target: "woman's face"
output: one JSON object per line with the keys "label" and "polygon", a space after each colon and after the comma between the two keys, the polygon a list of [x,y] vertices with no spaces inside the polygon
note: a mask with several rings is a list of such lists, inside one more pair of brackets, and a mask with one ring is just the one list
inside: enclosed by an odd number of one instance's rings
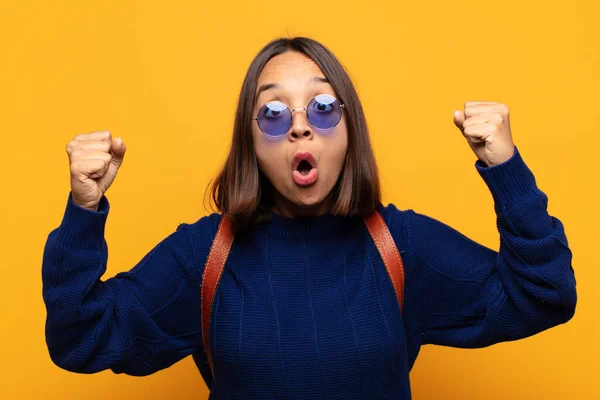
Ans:
{"label": "woman's face", "polygon": [[[347,151],[347,131],[345,114],[334,128],[324,131],[310,125],[305,110],[299,110],[292,113],[292,125],[288,132],[276,138],[267,136],[261,131],[256,120],[252,121],[252,131],[259,168],[275,188],[275,211],[284,216],[291,217],[310,215],[321,215],[329,211],[331,206],[331,192],[340,174]],[[290,51],[274,57],[267,62],[258,79],[257,90],[258,97],[253,112],[253,116],[257,115],[260,108],[269,101],[280,101],[291,109],[304,108],[316,95],[325,94],[336,96],[333,88],[327,81],[319,67],[308,57],[301,53]],[[312,168],[306,161],[297,166],[294,158],[302,153],[306,156],[306,151],[312,155]]]}

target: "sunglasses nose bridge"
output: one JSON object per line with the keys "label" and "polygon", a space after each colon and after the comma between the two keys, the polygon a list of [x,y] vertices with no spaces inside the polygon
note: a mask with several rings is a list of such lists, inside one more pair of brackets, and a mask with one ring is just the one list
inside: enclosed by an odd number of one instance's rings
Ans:
{"label": "sunglasses nose bridge", "polygon": [[308,119],[308,114],[305,114],[304,117],[300,115],[296,118],[294,118],[294,111],[305,111],[308,109],[305,107],[296,108],[291,110],[291,125],[290,127],[292,131],[298,133],[302,135],[306,132],[312,132],[312,129],[310,127],[310,122]]}
{"label": "sunglasses nose bridge", "polygon": [[[294,118],[294,112],[297,111],[305,111],[308,109],[305,107],[301,107],[299,108],[291,109],[291,113],[290,114],[291,118],[291,122],[292,126],[295,125]],[[306,122],[308,122],[308,114],[306,114]]]}

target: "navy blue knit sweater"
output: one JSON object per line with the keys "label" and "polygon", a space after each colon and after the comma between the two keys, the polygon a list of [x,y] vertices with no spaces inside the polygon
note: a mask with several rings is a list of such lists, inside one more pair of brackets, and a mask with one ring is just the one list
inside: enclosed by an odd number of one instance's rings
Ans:
{"label": "navy blue knit sweater", "polygon": [[536,180],[516,149],[512,158],[502,164],[488,168],[478,161],[474,164],[494,198],[500,242],[499,253],[477,243],[441,222],[411,210],[398,210],[393,204],[378,206],[399,249],[406,268],[405,307],[402,315],[388,274],[361,218],[327,215],[296,220],[273,213],[272,220],[236,237],[216,294],[211,323],[211,343],[215,366],[215,378],[211,377],[202,347],[199,286],[204,265],[221,216],[216,213],[182,224],[147,253],[131,270],[102,281],[108,255],[104,231],[110,203],[103,196],[97,212],[74,205],[70,192],[61,225],[49,234],[42,259],[43,296],[47,309],[46,338],[52,362],[69,371],[91,373],[110,368],[113,372],[145,376],[192,355],[211,393],[210,399],[410,399],[409,372],[423,343],[463,347],[480,347],[528,336],[569,320],[574,314],[577,296],[570,252],[562,223],[547,213],[547,197],[536,185]]}

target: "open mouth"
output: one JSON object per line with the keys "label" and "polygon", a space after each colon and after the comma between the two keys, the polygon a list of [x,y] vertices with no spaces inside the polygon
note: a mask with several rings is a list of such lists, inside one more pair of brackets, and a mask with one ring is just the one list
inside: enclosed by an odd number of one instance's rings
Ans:
{"label": "open mouth", "polygon": [[302,160],[299,164],[297,168],[297,169],[300,173],[300,174],[304,175],[304,176],[309,174],[310,170],[313,168],[311,164],[307,161],[306,160]]}
{"label": "open mouth", "polygon": [[293,161],[293,178],[296,184],[300,186],[307,186],[312,184],[316,181],[318,177],[317,164],[315,159],[313,155],[309,152],[299,152],[295,154]]}

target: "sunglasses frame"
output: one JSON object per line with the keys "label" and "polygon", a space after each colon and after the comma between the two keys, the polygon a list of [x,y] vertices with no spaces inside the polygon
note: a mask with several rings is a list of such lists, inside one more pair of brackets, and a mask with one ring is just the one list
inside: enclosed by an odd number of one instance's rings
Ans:
{"label": "sunglasses frame", "polygon": [[342,111],[340,118],[336,124],[330,128],[320,128],[315,126],[311,123],[307,113],[306,117],[309,124],[317,129],[331,129],[339,124],[343,115],[345,104],[340,102],[336,97],[325,93],[320,93],[322,94],[318,94],[309,100],[306,107],[291,109],[286,104],[281,101],[270,101],[261,106],[258,111],[259,113],[257,116],[253,116],[251,120],[256,120],[259,128],[264,135],[274,138],[278,138],[283,136],[286,134],[276,135],[271,135],[263,131],[258,122],[258,116],[260,115],[260,110],[268,104],[273,102],[277,102],[285,105],[290,112],[290,129],[293,125],[293,111],[307,111],[308,105],[317,97],[322,95],[326,95],[331,97],[337,101]]}

